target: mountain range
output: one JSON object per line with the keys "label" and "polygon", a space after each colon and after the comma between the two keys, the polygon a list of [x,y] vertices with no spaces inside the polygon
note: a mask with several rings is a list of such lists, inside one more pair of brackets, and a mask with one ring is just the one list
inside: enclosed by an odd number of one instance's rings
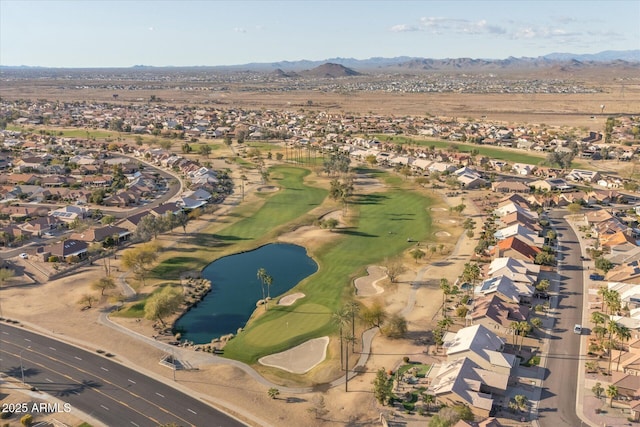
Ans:
{"label": "mountain range", "polygon": [[[640,68],[640,49],[636,50],[614,51],[611,50],[592,54],[553,53],[537,57],[510,57],[503,59],[461,58],[451,58],[437,59],[418,57],[401,56],[392,58],[374,57],[366,59],[344,58],[339,57],[320,60],[282,61],[267,63],[251,63],[235,65],[213,66],[169,66],[163,67],[136,65],[130,68],[135,70],[168,69],[188,69],[237,72],[241,71],[273,73],[274,77],[339,77],[356,76],[363,73],[412,73],[432,71],[482,71],[530,69],[556,67],[564,70],[598,66],[609,64],[633,69]],[[0,66],[0,70],[23,69],[46,69],[46,67],[16,66]]]}
{"label": "mountain range", "polygon": [[294,73],[309,73],[317,67],[329,64],[340,65],[356,72],[379,71],[441,70],[486,69],[527,68],[546,67],[556,65],[567,65],[577,67],[607,63],[628,64],[633,66],[640,65],[640,49],[623,51],[605,51],[593,54],[554,53],[537,57],[511,57],[504,59],[444,58],[438,59],[402,56],[390,58],[376,57],[366,59],[344,58],[332,58],[315,61],[310,60],[290,61],[282,61],[270,63],[252,63],[237,65],[211,67],[215,69],[254,71],[264,72],[272,71],[290,75]]}

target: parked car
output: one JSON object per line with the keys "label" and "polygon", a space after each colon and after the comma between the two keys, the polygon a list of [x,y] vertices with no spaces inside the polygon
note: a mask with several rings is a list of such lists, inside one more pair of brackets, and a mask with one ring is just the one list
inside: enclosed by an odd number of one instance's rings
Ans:
{"label": "parked car", "polygon": [[582,326],[580,324],[576,324],[574,327],[573,332],[579,335],[582,333]]}
{"label": "parked car", "polygon": [[604,280],[604,276],[599,274],[597,274],[593,273],[595,274],[590,274],[589,278],[592,280],[596,281],[600,281]]}
{"label": "parked car", "polygon": [[28,254],[26,253],[20,253],[19,256],[19,258],[23,259],[27,259],[28,258]]}

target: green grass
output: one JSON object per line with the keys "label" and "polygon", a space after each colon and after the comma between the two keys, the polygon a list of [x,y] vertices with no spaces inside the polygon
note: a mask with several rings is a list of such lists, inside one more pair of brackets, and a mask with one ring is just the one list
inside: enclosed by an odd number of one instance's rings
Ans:
{"label": "green grass", "polygon": [[146,303],[149,297],[154,294],[162,290],[166,286],[177,286],[173,284],[169,284],[165,283],[156,287],[150,294],[142,295],[140,299],[129,305],[124,306],[121,310],[115,311],[112,314],[113,316],[127,318],[144,318],[145,313],[144,311]]}
{"label": "green grass", "polygon": [[187,252],[183,251],[164,260],[152,270],[151,276],[160,279],[178,279],[181,272],[189,270],[200,270],[212,261],[226,254],[254,248],[267,242],[269,238],[274,238],[284,225],[299,218],[312,209],[320,205],[327,195],[327,191],[320,188],[307,186],[303,182],[304,177],[309,174],[308,170],[289,167],[276,167],[271,170],[271,183],[280,187],[280,191],[270,193],[263,206],[257,210],[256,203],[243,205],[236,209],[232,215],[237,221],[215,233],[204,232],[194,236],[193,244],[198,248]]}
{"label": "green grass", "polygon": [[[339,241],[324,246],[312,253],[320,268],[318,272],[298,285],[295,290],[305,293],[306,298],[290,307],[275,306],[249,324],[246,330],[231,341],[225,347],[225,356],[249,363],[255,363],[259,357],[286,349],[312,338],[332,334],[336,329],[331,320],[331,313],[335,312],[352,292],[351,280],[363,273],[365,266],[382,261],[386,257],[392,257],[409,248],[411,244],[407,242],[407,236],[420,241],[431,233],[431,220],[428,214],[429,199],[400,187],[384,193],[358,196],[348,208],[357,220],[356,227],[335,231],[341,234]],[[269,210],[270,200],[263,209]]]}
{"label": "green grass", "polygon": [[421,378],[425,377],[431,365],[427,364],[407,364],[400,366],[398,369],[398,374],[402,374],[406,372],[412,368],[417,368],[417,371],[416,376]]}
{"label": "green grass", "polygon": [[[375,135],[379,140],[393,142],[400,144],[416,145],[424,147],[428,147],[433,146],[437,149],[448,149],[451,147],[457,147],[458,151],[464,153],[468,153],[472,150],[477,150],[479,155],[514,163],[523,163],[535,165],[539,165],[546,160],[546,155],[542,154],[541,155],[525,153],[518,150],[507,148],[500,148],[481,145],[431,139],[427,140],[415,139],[401,136]],[[573,161],[571,167],[587,169],[588,165],[578,161]]]}

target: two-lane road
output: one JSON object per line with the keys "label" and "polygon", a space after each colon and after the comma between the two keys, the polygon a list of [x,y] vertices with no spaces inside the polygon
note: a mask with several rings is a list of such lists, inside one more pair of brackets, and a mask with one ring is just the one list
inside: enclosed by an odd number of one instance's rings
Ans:
{"label": "two-lane road", "polygon": [[239,427],[245,424],[213,408],[200,400],[187,395],[162,382],[153,379],[113,361],[106,357],[86,351],[59,341],[4,324],[0,324],[0,371],[21,380],[23,371],[25,383],[34,386],[40,391],[47,393],[110,426],[156,426],[167,423],[174,423],[178,425]]}
{"label": "two-lane road", "polygon": [[549,353],[547,358],[545,379],[538,411],[540,425],[544,427],[575,427],[583,424],[576,414],[576,401],[578,370],[582,365],[580,351],[580,336],[573,332],[574,324],[582,324],[583,290],[583,276],[580,245],[577,236],[563,217],[567,211],[552,210],[550,214],[550,220],[557,233],[558,247],[558,265],[556,289],[558,295],[554,310],[558,313],[554,328],[550,333]]}

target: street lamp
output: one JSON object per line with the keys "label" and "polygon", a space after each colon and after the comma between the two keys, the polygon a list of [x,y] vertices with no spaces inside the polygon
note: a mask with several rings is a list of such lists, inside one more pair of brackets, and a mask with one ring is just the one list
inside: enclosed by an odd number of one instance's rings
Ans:
{"label": "street lamp", "polygon": [[22,353],[26,350],[31,348],[31,346],[28,346],[20,351],[19,355],[20,357],[20,364],[22,380],[22,384],[25,385],[24,373],[23,362]]}

